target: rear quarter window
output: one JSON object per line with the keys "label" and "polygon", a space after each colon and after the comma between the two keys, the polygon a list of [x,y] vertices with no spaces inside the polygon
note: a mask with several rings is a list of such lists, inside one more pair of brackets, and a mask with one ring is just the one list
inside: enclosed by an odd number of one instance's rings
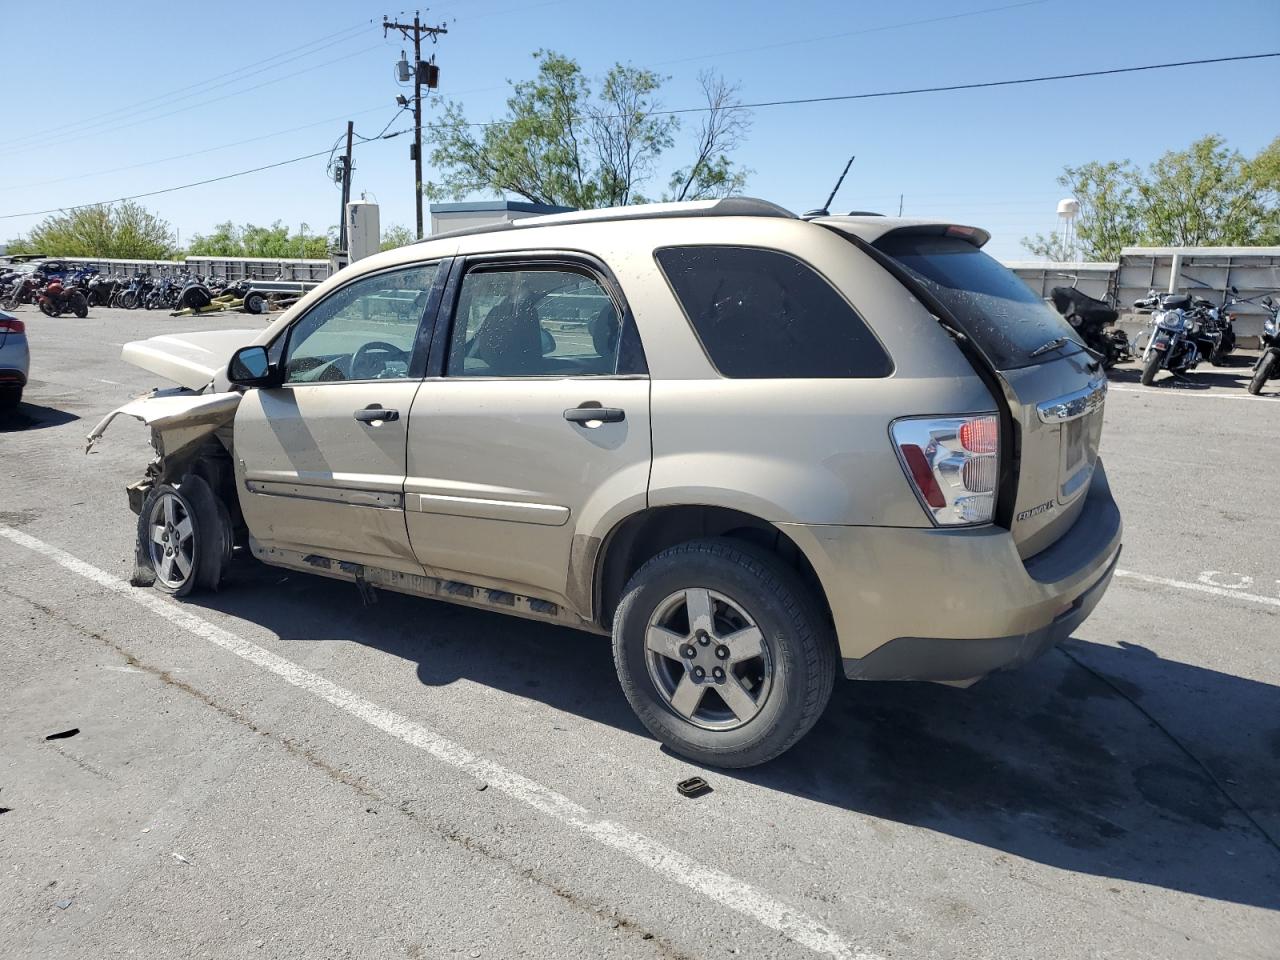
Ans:
{"label": "rear quarter window", "polygon": [[894,370],[889,356],[863,320],[837,290],[811,266],[781,251],[733,246],[680,246],[658,249],[654,255],[712,364],[721,375],[733,379],[832,378],[875,378],[888,376]]}

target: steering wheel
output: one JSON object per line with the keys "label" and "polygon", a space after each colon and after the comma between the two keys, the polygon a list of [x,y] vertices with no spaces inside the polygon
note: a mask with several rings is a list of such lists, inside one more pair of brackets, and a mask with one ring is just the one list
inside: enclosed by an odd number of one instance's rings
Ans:
{"label": "steering wheel", "polygon": [[[350,379],[356,380],[369,379],[374,379],[385,370],[386,365],[389,360],[408,360],[408,353],[395,345],[382,341],[371,341],[361,345],[352,356],[350,363]],[[381,369],[365,372],[363,365],[371,361],[381,364]],[[382,357],[374,357],[373,354],[382,354]]]}

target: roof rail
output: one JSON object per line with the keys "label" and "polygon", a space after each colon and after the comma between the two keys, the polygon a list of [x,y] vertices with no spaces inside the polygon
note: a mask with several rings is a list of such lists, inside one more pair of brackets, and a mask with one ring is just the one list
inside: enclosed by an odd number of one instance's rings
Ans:
{"label": "roof rail", "polygon": [[513,221],[459,229],[425,237],[417,243],[518,229],[579,223],[592,223],[672,218],[746,216],[797,219],[794,213],[778,205],[760,199],[743,197],[728,197],[714,200],[645,204],[593,209],[521,218]]}

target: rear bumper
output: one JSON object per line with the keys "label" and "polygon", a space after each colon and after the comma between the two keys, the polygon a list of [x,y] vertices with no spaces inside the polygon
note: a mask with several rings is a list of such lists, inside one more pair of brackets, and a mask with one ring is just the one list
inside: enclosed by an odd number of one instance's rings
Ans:
{"label": "rear bumper", "polygon": [[969,681],[999,669],[1018,666],[1037,657],[1065,638],[1089,616],[1109,585],[1120,554],[1122,522],[1100,461],[1076,524],[1052,546],[1024,562],[1009,531],[993,527],[965,530],[838,527],[780,525],[805,553],[820,578],[832,612],[846,676],[859,679]]}

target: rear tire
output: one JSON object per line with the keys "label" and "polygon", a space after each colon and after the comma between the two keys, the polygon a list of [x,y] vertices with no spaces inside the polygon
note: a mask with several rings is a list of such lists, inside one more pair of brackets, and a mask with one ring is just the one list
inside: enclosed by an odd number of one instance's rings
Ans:
{"label": "rear tire", "polygon": [[696,540],[668,549],[647,562],[630,580],[613,619],[614,661],[624,694],[644,726],[675,753],[712,767],[743,768],[767,762],[793,746],[816,722],[830,700],[838,658],[830,629],[816,599],[794,571],[770,553],[728,538]]}
{"label": "rear tire", "polygon": [[16,409],[20,404],[23,393],[23,387],[6,387],[0,389],[0,411],[7,412]]}
{"label": "rear tire", "polygon": [[1280,372],[1280,356],[1274,350],[1270,350],[1261,360],[1257,369],[1248,387],[1248,392],[1253,395],[1259,395],[1267,382]]}
{"label": "rear tire", "polygon": [[1141,384],[1147,386],[1152,385],[1161,366],[1161,362],[1162,358],[1160,353],[1153,351],[1151,355],[1146,359],[1141,375]]}
{"label": "rear tire", "polygon": [[267,312],[267,302],[265,297],[260,293],[253,292],[249,294],[244,300],[243,309],[250,314],[259,315],[263,314]]}

